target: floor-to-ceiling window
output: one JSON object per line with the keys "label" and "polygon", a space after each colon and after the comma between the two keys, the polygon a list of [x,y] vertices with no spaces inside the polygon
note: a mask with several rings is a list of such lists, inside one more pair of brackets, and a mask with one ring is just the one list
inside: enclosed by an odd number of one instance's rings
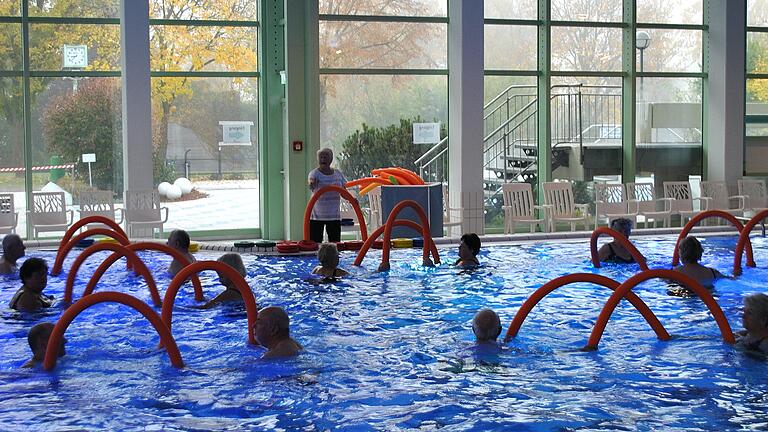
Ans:
{"label": "floor-to-ceiling window", "polygon": [[[447,26],[447,0],[396,0],[385,2],[362,0],[347,0],[335,1],[319,0],[320,126],[321,146],[333,149],[337,158],[337,163],[350,179],[370,175],[370,169],[388,166],[401,166],[418,171],[416,160],[432,147],[428,144],[413,144],[412,123],[441,123],[441,138],[447,135]],[[431,163],[425,176],[442,177],[448,160],[444,157]]]}
{"label": "floor-to-ceiling window", "polygon": [[689,0],[677,2],[664,2],[653,0],[637,0],[637,22],[636,59],[637,63],[636,98],[636,176],[639,181],[653,181],[659,193],[664,181],[691,181],[695,196],[703,166],[703,129],[702,110],[703,88],[706,72],[703,68],[704,62],[703,42],[707,36],[702,0]]}
{"label": "floor-to-ceiling window", "polygon": [[[174,181],[178,177],[189,177],[197,189],[192,193],[167,204],[170,209],[169,228],[182,228],[193,231],[220,232],[257,228],[259,210],[258,135],[258,71],[257,50],[258,28],[258,2],[251,0],[195,0],[173,1],[150,0],[150,46],[154,168],[155,184]],[[249,231],[238,231],[244,235]]]}
{"label": "floor-to-ceiling window", "polygon": [[[106,190],[118,196],[122,191],[122,143],[120,129],[121,110],[120,95],[120,51],[119,0],[42,0],[32,1],[0,1],[0,49],[5,53],[0,70],[0,120],[2,124],[0,137],[0,193],[13,193],[15,209],[19,214],[18,233],[25,235],[27,228],[26,210],[28,205],[25,192],[63,191],[68,205],[77,208],[81,194],[93,190]],[[82,155],[92,155],[95,161],[88,165]]]}
{"label": "floor-to-ceiling window", "polygon": [[747,0],[746,67],[747,74],[746,93],[746,120],[745,159],[744,170],[746,175],[757,176],[768,176],[768,0]]}

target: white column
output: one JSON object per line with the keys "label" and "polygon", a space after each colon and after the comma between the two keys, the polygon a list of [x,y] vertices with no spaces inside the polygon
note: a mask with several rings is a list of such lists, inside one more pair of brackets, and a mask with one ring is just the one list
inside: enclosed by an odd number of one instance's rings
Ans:
{"label": "white column", "polygon": [[483,150],[484,52],[483,1],[449,0],[450,21],[448,27],[449,73],[449,140],[449,198],[450,206],[461,210],[451,212],[451,221],[461,219],[461,225],[453,228],[452,236],[472,232],[479,234],[484,234]]}
{"label": "white column", "polygon": [[150,88],[149,12],[149,1],[121,0],[121,56],[122,78],[122,130],[124,189],[150,189],[154,188],[152,149],[151,95]]}
{"label": "white column", "polygon": [[709,65],[709,97],[707,125],[708,129],[708,144],[705,162],[707,167],[707,180],[725,181],[734,185],[737,179],[741,178],[743,173],[744,151],[745,65],[745,46],[746,0],[710,0],[709,48],[710,54]]}

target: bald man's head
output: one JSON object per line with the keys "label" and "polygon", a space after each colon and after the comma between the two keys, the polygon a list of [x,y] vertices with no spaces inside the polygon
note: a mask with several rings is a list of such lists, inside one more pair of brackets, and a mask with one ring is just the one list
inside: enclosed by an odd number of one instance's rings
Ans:
{"label": "bald man's head", "polygon": [[483,309],[477,312],[473,320],[473,331],[478,342],[487,342],[496,341],[502,330],[499,316],[492,309]]}

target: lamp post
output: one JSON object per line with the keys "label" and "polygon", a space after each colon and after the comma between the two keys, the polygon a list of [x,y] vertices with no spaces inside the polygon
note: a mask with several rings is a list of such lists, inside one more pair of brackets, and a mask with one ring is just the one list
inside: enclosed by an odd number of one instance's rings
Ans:
{"label": "lamp post", "polygon": [[[636,33],[636,49],[638,49],[640,53],[639,70],[641,74],[643,73],[644,65],[644,50],[650,46],[651,39],[649,34],[645,31],[641,31]],[[641,100],[645,99],[644,98],[644,77],[642,76],[640,78],[640,92]]]}

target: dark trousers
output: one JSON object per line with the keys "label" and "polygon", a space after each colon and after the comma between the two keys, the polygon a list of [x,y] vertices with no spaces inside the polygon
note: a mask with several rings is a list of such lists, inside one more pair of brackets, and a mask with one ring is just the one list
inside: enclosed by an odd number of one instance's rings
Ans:
{"label": "dark trousers", "polygon": [[323,242],[323,229],[325,229],[328,235],[328,242],[339,242],[341,238],[341,221],[339,220],[330,221],[310,220],[310,239],[318,243]]}

